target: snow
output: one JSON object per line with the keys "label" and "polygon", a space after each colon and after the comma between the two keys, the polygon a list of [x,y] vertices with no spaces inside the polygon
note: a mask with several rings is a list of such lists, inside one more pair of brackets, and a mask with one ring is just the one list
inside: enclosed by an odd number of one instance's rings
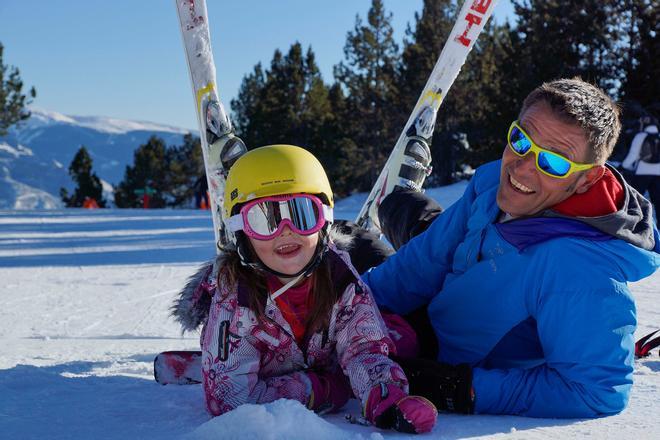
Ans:
{"label": "snow", "polygon": [[3,151],[13,156],[13,157],[17,157],[20,155],[19,151],[15,148],[10,146],[5,143],[0,143],[0,151]]}
{"label": "snow", "polygon": [[8,154],[16,158],[20,156],[32,156],[33,154],[32,150],[24,146],[19,144],[17,147],[13,147],[3,142],[0,142],[0,151]]}
{"label": "snow", "polygon": [[[359,415],[358,402],[352,401],[341,413],[320,418],[296,402],[283,400],[264,405],[245,405],[220,417],[210,418],[205,411],[201,386],[160,386],[153,381],[152,361],[160,351],[198,348],[198,333],[182,334],[167,310],[178,291],[200,263],[214,255],[212,223],[208,212],[188,210],[60,210],[0,211],[0,430],[3,438],[47,439],[167,439],[171,438],[210,439],[246,438],[263,439],[377,439],[414,437],[345,422],[344,414]],[[502,437],[534,439],[589,437],[598,438],[660,438],[660,359],[656,348],[651,357],[636,362],[633,391],[629,408],[619,415],[595,420],[561,420],[498,416],[464,416],[441,414],[430,438],[497,438]],[[660,326],[660,272],[631,286],[637,302],[639,323],[638,338]],[[353,219],[366,194],[361,194],[337,203],[336,217]],[[428,191],[445,206],[463,191],[464,183]]]}
{"label": "snow", "polygon": [[30,186],[13,179],[8,168],[3,166],[0,176],[0,209],[11,207],[15,209],[55,209],[62,206],[60,199],[45,191]]}

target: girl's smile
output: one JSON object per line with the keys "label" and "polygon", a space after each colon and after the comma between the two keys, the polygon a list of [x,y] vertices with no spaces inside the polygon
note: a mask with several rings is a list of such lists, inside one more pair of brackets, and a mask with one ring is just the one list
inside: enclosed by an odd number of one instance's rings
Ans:
{"label": "girl's smile", "polygon": [[257,256],[263,264],[274,271],[286,274],[295,274],[302,270],[313,258],[318,244],[319,236],[319,232],[309,235],[302,235],[292,232],[288,226],[285,226],[281,234],[270,240],[258,240],[249,238],[251,244]]}

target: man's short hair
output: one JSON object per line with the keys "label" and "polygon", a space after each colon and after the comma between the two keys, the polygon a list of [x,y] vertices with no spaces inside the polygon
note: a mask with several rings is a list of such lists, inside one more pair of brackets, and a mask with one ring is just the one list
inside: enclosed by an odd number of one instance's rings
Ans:
{"label": "man's short hair", "polygon": [[545,83],[533,90],[525,99],[520,112],[521,117],[529,107],[541,101],[548,103],[556,114],[567,122],[576,124],[582,128],[588,141],[589,148],[588,161],[594,163],[603,164],[611,154],[613,150],[621,129],[620,117],[620,110],[616,103],[599,88],[576,77],[572,79],[560,79]]}

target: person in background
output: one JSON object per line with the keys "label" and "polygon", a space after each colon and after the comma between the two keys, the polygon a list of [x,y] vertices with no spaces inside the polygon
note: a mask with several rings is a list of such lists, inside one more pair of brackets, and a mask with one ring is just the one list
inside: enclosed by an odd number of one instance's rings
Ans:
{"label": "person in background", "polygon": [[658,133],[658,123],[656,119],[650,116],[641,117],[642,130],[636,134],[631,143],[629,151],[621,165],[621,167],[631,173],[630,177],[630,182],[633,187],[643,195],[648,191],[649,197],[656,210],[656,225],[658,225],[658,211],[660,204],[660,141]]}

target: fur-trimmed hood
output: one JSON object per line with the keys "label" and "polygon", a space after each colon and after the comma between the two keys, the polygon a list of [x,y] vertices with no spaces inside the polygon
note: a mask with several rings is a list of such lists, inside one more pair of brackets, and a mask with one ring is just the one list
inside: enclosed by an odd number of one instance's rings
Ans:
{"label": "fur-trimmed hood", "polygon": [[[206,321],[214,292],[217,285],[218,275],[221,269],[225,264],[229,252],[236,251],[229,245],[226,251],[219,254],[212,260],[204,263],[189,279],[171,308],[171,314],[181,326],[183,332],[195,330]],[[347,251],[352,247],[353,241],[351,235],[341,232],[339,227],[333,224],[329,230],[329,241],[339,250]]]}

